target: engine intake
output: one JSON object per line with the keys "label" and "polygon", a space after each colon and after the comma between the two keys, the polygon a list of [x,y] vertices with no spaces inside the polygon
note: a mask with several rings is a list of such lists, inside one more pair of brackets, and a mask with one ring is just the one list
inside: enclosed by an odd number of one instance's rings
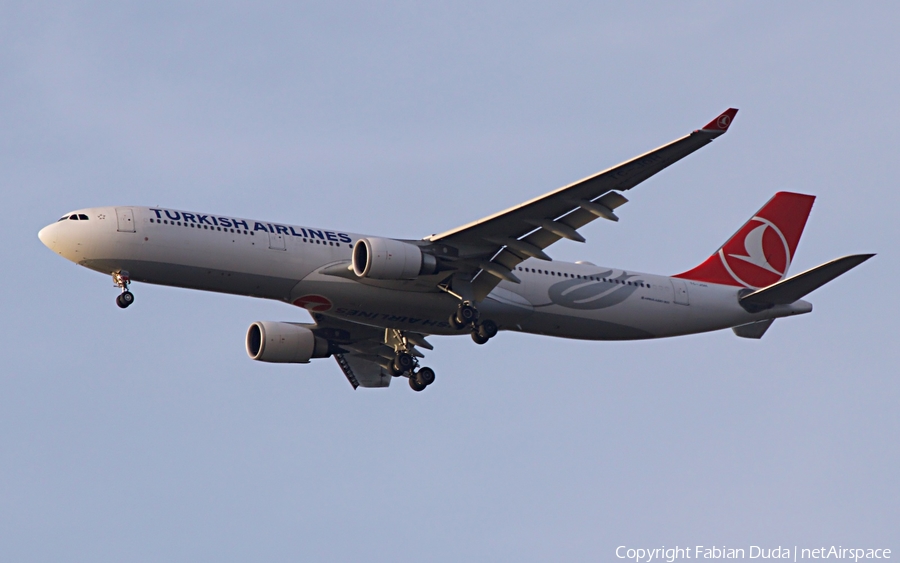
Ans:
{"label": "engine intake", "polygon": [[246,338],[246,349],[249,356],[254,360],[275,363],[308,363],[311,358],[324,358],[330,355],[328,341],[315,335],[310,329],[298,324],[266,321],[260,321],[252,323],[248,330]]}
{"label": "engine intake", "polygon": [[371,237],[358,239],[355,243],[352,254],[352,267],[355,274],[359,277],[384,280],[412,280],[421,275],[427,275],[437,272],[437,261],[433,255],[425,253],[416,245],[392,239]]}

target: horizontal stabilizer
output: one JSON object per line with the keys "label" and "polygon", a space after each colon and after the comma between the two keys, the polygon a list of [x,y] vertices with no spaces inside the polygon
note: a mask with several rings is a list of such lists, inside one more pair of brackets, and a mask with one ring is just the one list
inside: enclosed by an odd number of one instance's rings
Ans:
{"label": "horizontal stabilizer", "polygon": [[738,337],[753,339],[760,339],[768,329],[774,321],[774,319],[767,319],[765,320],[759,321],[731,328]]}
{"label": "horizontal stabilizer", "polygon": [[831,261],[741,297],[740,304],[746,308],[764,308],[770,306],[791,304],[818,288],[850,270],[872,257],[875,254],[862,254],[842,257]]}

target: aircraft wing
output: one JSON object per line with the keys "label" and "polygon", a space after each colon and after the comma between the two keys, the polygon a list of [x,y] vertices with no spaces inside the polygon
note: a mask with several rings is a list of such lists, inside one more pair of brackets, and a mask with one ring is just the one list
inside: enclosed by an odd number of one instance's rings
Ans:
{"label": "aircraft wing", "polygon": [[450,246],[459,250],[457,269],[462,273],[469,272],[473,275],[472,287],[474,299],[481,301],[502,280],[519,281],[513,273],[517,265],[529,257],[550,260],[543,250],[562,238],[583,242],[584,238],[577,232],[579,228],[599,217],[617,221],[614,210],[628,200],[618,192],[628,190],[707,144],[726,131],[738,110],[730,108],[702,128],[649,152],[549,193],[475,222],[426,238],[431,243]]}
{"label": "aircraft wing", "polygon": [[[395,350],[385,342],[389,339],[385,329],[330,317],[316,313],[314,317],[316,324],[308,327],[318,336],[326,339],[335,350],[334,356],[340,368],[354,389],[361,387],[388,387],[393,377],[389,367],[395,355]],[[416,347],[431,349],[423,334],[409,332],[405,332],[410,353],[418,357],[424,356]]]}

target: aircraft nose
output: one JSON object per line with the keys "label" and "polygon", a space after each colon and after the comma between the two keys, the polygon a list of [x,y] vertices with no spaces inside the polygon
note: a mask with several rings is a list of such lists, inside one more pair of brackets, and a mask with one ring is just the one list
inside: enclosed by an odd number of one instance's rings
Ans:
{"label": "aircraft nose", "polygon": [[44,245],[53,250],[56,243],[55,228],[55,224],[50,224],[39,231],[38,237]]}

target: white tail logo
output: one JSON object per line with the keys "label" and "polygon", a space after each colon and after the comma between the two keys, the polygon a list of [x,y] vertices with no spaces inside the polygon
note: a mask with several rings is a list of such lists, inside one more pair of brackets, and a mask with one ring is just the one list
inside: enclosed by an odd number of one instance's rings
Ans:
{"label": "white tail logo", "polygon": [[[728,258],[734,258],[748,263],[779,276],[783,280],[791,263],[791,255],[789,246],[785,237],[775,224],[766,219],[756,216],[751,219],[762,224],[748,232],[744,239],[743,244],[746,255],[734,254],[728,254]],[[771,265],[766,255],[763,236],[769,227],[778,235],[782,243],[781,248],[777,246],[768,249],[770,255],[779,252],[783,247],[784,257],[784,270],[780,271]],[[756,286],[749,284],[740,278],[730,266],[722,249],[720,249],[719,254],[725,268],[735,281],[749,288],[755,288]]]}

